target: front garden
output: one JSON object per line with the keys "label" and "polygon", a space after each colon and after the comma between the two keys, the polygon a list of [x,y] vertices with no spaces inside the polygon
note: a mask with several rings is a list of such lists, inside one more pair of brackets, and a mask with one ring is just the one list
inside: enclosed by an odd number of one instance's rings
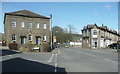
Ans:
{"label": "front garden", "polygon": [[11,50],[15,50],[23,52],[51,52],[52,50],[49,44],[50,43],[42,43],[41,45],[37,45],[35,44],[29,43],[22,45],[20,45],[16,43],[11,43],[8,45]]}

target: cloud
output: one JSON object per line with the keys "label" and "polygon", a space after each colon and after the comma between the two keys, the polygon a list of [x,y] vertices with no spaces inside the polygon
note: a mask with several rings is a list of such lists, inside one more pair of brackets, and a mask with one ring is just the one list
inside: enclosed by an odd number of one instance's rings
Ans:
{"label": "cloud", "polygon": [[105,8],[111,8],[113,6],[107,5],[106,4]]}
{"label": "cloud", "polygon": [[106,5],[104,6],[105,10],[111,10],[112,6],[110,5]]}

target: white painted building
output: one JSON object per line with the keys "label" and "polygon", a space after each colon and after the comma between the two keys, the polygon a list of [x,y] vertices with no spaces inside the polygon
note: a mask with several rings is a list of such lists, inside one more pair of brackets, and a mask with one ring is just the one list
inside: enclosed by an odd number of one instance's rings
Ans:
{"label": "white painted building", "polygon": [[82,31],[82,47],[85,48],[89,48],[93,49],[104,48],[109,47],[107,46],[113,43],[117,43],[118,39],[119,37],[120,39],[120,35],[114,30],[109,29],[107,26],[102,26],[104,25],[100,26],[100,27],[95,24],[94,25],[90,25],[84,26],[83,30]]}

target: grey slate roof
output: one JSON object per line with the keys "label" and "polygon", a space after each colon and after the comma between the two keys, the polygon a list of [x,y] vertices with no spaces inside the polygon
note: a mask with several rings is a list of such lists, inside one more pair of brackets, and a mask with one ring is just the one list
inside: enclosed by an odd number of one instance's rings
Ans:
{"label": "grey slate roof", "polygon": [[11,15],[22,16],[29,17],[42,18],[49,19],[51,18],[41,15],[37,14],[33,12],[26,10],[21,10],[19,11],[12,12],[8,13],[5,13],[5,15],[8,14],[6,15]]}
{"label": "grey slate roof", "polygon": [[88,30],[89,29],[92,29],[95,25],[87,25]]}
{"label": "grey slate roof", "polygon": [[108,31],[115,34],[120,35],[120,34],[117,33],[117,31],[110,29],[106,26],[100,26],[100,27],[95,24],[94,25],[90,24],[88,25],[83,27],[83,30],[80,31],[82,31],[87,29],[91,29],[95,26],[97,26],[97,28],[103,30]]}

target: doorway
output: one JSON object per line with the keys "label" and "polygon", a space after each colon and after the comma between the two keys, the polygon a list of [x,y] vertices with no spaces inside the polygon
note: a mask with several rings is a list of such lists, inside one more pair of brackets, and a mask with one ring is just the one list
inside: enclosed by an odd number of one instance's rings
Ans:
{"label": "doorway", "polygon": [[23,37],[21,37],[21,44],[25,44],[25,38]]}
{"label": "doorway", "polygon": [[36,45],[39,45],[40,43],[40,37],[36,37]]}
{"label": "doorway", "polygon": [[97,48],[97,42],[95,42],[95,48]]}
{"label": "doorway", "polygon": [[93,48],[97,48],[98,47],[97,38],[93,38]]}

